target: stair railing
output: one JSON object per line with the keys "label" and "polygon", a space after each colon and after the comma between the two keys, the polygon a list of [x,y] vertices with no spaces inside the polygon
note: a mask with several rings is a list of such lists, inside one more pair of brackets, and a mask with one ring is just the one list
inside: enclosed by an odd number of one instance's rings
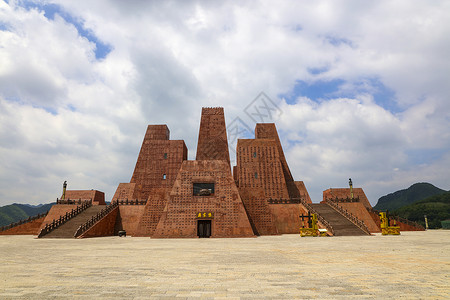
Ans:
{"label": "stair railing", "polygon": [[125,199],[118,200],[120,199],[113,200],[112,203],[114,203],[116,202],[121,205],[146,205],[147,201],[147,200],[130,199],[130,201],[127,197],[127,199],[123,200]]}
{"label": "stair railing", "polygon": [[[77,199],[58,199],[57,197],[56,204],[79,204],[77,205],[83,204],[81,203],[87,200],[82,200],[80,197],[77,201]],[[92,200],[91,198],[90,200]]]}
{"label": "stair railing", "polygon": [[117,207],[119,206],[119,204],[116,200],[109,205],[103,209],[90,219],[83,224],[79,226],[77,230],[74,235],[75,239],[81,235],[94,225],[97,222],[108,214]]}
{"label": "stair railing", "polygon": [[23,219],[19,221],[11,223],[11,224],[0,227],[0,232],[3,231],[8,230],[14,227],[30,222],[43,217],[47,215],[48,214],[48,210],[47,212],[43,213],[33,216],[28,217],[27,219]]}
{"label": "stair railing", "polygon": [[332,201],[328,201],[325,203],[331,207],[350,221],[363,231],[369,235],[371,235],[371,234],[368,228],[363,221],[359,219],[337,204]]}
{"label": "stair railing", "polygon": [[334,235],[334,230],[331,224],[322,217],[311,205],[301,198],[300,197],[300,202],[306,209],[312,213],[316,214],[319,222],[321,222],[327,229],[330,233]]}
{"label": "stair railing", "polygon": [[[398,222],[404,223],[410,226],[416,227],[422,230],[425,230],[425,228],[417,222],[406,219],[396,215],[390,215],[389,217],[397,221]],[[368,208],[368,210],[378,215],[381,212],[373,208]]]}
{"label": "stair railing", "polygon": [[41,230],[37,237],[40,238],[45,235],[49,233],[62,225],[88,208],[92,206],[92,199],[87,201],[86,201],[81,205],[76,208],[71,210],[70,212],[66,212],[66,214],[65,215],[61,215],[58,219],[54,219],[49,223],[44,226]]}

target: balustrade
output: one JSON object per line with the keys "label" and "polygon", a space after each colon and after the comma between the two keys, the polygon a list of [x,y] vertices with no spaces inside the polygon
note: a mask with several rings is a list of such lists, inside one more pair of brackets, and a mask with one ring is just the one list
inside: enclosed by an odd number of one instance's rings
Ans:
{"label": "balustrade", "polygon": [[[413,227],[416,227],[422,230],[426,230],[425,229],[423,226],[416,222],[403,218],[399,216],[393,215],[395,216],[389,216],[390,220],[392,218],[398,222],[400,222]],[[370,211],[379,215],[380,211],[377,210],[373,208],[371,208]]]}
{"label": "balustrade", "polygon": [[365,232],[370,235],[370,231],[369,230],[363,221],[359,219],[355,216],[349,212],[345,209],[341,207],[337,204],[331,201],[327,201],[326,204],[327,204],[338,212],[345,217],[359,228]]}
{"label": "balustrade", "polygon": [[103,209],[96,215],[94,216],[83,224],[79,226],[79,227],[76,232],[75,231],[74,237],[78,237],[88,230],[90,228],[96,223],[108,214],[114,209],[119,206],[119,201],[115,201]]}
{"label": "balustrade", "polygon": [[312,213],[316,214],[319,222],[321,222],[327,229],[330,233],[334,235],[334,230],[331,224],[327,221],[319,214],[318,214],[316,210],[305,201],[301,198],[298,198],[300,203],[309,211]]}
{"label": "balustrade", "polygon": [[45,224],[47,225],[43,228],[42,228],[38,236],[38,238],[40,238],[45,235],[62,225],[83,211],[91,206],[92,206],[92,200],[88,201],[84,201],[79,207],[78,205],[76,209],[72,209],[70,212],[66,212],[65,216],[61,216],[57,219],[53,219],[51,223]]}
{"label": "balustrade", "polygon": [[27,219],[23,219],[5,226],[0,227],[0,232],[3,231],[7,230],[20,225],[30,222],[43,217],[47,215],[48,214],[48,210],[47,212],[33,216],[28,217]]}
{"label": "balustrade", "polygon": [[116,202],[120,205],[146,205],[147,201],[148,200],[140,200],[136,199],[132,200],[127,199],[123,200],[125,199],[118,200],[120,199],[115,199],[117,200],[113,200],[112,203],[116,203]]}

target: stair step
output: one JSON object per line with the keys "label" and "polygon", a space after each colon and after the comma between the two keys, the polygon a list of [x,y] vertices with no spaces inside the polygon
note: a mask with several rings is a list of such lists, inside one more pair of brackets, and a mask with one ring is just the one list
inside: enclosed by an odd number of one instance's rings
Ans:
{"label": "stair step", "polygon": [[95,205],[97,206],[92,206],[88,208],[73,218],[68,221],[64,224],[47,234],[41,238],[74,238],[74,235],[79,226],[83,224],[94,216],[98,214],[102,209],[107,206],[101,205]]}
{"label": "stair step", "polygon": [[321,217],[322,217],[332,226],[335,236],[351,236],[368,235],[364,231],[350,221],[334,209],[328,205],[323,203],[313,203],[315,204],[310,204]]}

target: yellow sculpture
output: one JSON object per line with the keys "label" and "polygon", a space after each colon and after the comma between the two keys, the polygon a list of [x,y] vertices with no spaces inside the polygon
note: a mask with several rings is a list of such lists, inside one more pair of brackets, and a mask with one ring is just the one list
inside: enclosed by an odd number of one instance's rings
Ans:
{"label": "yellow sculpture", "polygon": [[394,221],[394,226],[390,226],[389,221],[389,219],[386,212],[380,212],[379,214],[381,222],[381,227],[382,235],[400,235],[400,228],[396,223],[394,219],[393,223]]}
{"label": "yellow sculpture", "polygon": [[318,225],[318,223],[317,214],[312,214],[308,213],[308,215],[302,215],[299,217],[303,220],[306,218],[308,222],[309,227],[304,227],[300,228],[300,233],[301,237],[310,236],[326,236],[326,230],[319,230]]}

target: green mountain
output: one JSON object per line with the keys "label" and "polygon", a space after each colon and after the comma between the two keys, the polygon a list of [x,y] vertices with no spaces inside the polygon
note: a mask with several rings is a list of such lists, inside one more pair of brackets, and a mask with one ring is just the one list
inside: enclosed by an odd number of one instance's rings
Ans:
{"label": "green mountain", "polygon": [[13,204],[0,207],[0,226],[4,226],[23,219],[43,213],[47,212],[54,203],[45,204],[36,206],[20,204]]}
{"label": "green mountain", "polygon": [[450,191],[442,194],[437,195],[429,197],[423,200],[418,201],[412,204],[404,206],[394,211],[393,213],[409,220],[418,222],[420,224],[425,227],[424,215],[427,215],[428,223],[430,229],[441,228],[441,221],[448,220],[450,219]]}
{"label": "green mountain", "polygon": [[373,208],[380,211],[387,211],[385,210],[393,211],[403,206],[408,205],[435,195],[438,195],[446,192],[446,191],[436,187],[434,185],[427,183],[416,183],[411,186],[407,189],[397,191],[379,198],[377,203]]}

